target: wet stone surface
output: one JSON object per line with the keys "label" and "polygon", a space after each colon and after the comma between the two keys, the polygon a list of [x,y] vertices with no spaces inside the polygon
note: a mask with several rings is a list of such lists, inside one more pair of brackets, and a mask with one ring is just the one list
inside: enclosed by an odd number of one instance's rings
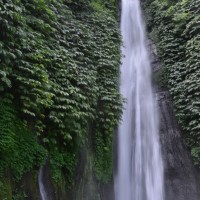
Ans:
{"label": "wet stone surface", "polygon": [[[160,133],[161,149],[163,154],[165,179],[165,200],[200,200],[200,173],[194,165],[189,151],[185,143],[183,135],[175,117],[175,114],[173,110],[173,103],[170,95],[168,91],[164,90],[158,86],[156,84],[154,88],[156,94],[157,106],[159,111],[160,125]],[[160,65],[156,54],[155,45],[150,41],[148,41],[148,46],[154,74],[160,69]]]}

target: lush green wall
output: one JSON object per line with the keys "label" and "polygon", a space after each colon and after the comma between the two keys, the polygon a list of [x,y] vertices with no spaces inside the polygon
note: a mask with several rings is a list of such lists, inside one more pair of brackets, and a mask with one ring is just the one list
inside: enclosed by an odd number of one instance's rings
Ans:
{"label": "lush green wall", "polygon": [[[0,0],[0,103],[0,199],[10,195],[9,199],[16,199],[19,192],[13,196],[16,189],[15,184],[20,182],[24,174],[30,171],[38,171],[39,166],[44,164],[45,160],[49,159],[53,179],[55,183],[60,181],[64,177],[67,181],[68,186],[73,184],[74,171],[77,161],[77,154],[81,146],[87,143],[89,129],[94,129],[92,138],[93,148],[96,160],[95,165],[96,176],[98,180],[106,182],[111,177],[112,167],[112,139],[114,131],[119,121],[121,110],[122,100],[118,90],[120,55],[120,37],[117,20],[115,1],[87,0],[78,0],[74,1],[66,0]],[[9,173],[11,189],[6,190],[6,178]]]}
{"label": "lush green wall", "polygon": [[191,150],[195,163],[200,165],[200,14],[200,0],[179,0],[175,1],[165,0],[146,0],[144,3],[145,14],[148,27],[149,36],[156,42],[157,47],[162,66],[163,67],[161,77],[159,78],[162,85],[167,85],[173,97],[173,101],[177,117],[186,139],[186,141]]}

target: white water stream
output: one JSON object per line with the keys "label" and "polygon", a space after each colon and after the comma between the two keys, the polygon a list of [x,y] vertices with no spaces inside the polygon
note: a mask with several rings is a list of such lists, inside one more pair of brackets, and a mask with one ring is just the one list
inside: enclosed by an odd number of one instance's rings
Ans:
{"label": "white water stream", "polygon": [[128,101],[123,105],[125,109],[122,118],[122,122],[119,128],[118,142],[119,146],[118,155],[118,168],[115,180],[115,200],[164,200],[163,181],[163,165],[158,134],[159,130],[158,123],[158,116],[153,95],[151,79],[151,69],[147,51],[145,44],[146,40],[144,27],[142,19],[140,4],[139,0],[122,0],[122,7],[121,28],[123,40],[123,45],[122,52],[124,56],[122,60],[121,71],[121,85],[120,89],[122,94]]}
{"label": "white water stream", "polygon": [[41,199],[42,200],[48,200],[48,199],[45,189],[43,182],[43,174],[44,168],[45,167],[41,166],[39,172],[38,178],[39,188]]}

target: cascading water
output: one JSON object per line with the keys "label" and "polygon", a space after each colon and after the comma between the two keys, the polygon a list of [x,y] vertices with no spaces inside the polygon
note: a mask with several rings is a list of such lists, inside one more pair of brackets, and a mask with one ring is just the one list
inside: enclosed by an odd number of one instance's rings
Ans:
{"label": "cascading water", "polygon": [[118,168],[115,180],[115,200],[164,200],[163,183],[163,164],[160,149],[158,131],[158,124],[157,109],[156,111],[151,81],[151,69],[145,42],[146,41],[139,0],[122,0],[122,10],[121,27],[123,42],[122,52],[124,56],[122,59],[121,72],[121,92],[127,101],[124,105],[124,112],[122,118],[122,122],[119,127],[118,136]]}
{"label": "cascading water", "polygon": [[39,188],[41,199],[42,200],[48,200],[47,196],[43,182],[43,174],[44,168],[45,167],[41,166],[39,172],[38,178]]}

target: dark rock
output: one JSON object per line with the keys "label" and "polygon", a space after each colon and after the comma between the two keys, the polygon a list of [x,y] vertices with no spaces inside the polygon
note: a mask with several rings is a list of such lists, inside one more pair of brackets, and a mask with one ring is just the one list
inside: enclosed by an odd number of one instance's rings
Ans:
{"label": "dark rock", "polygon": [[[159,112],[160,122],[160,137],[161,145],[163,156],[164,164],[165,186],[165,192],[166,196],[165,200],[200,200],[200,185],[199,181],[200,173],[195,167],[192,160],[190,153],[185,143],[183,135],[179,126],[173,110],[173,104],[172,99],[168,91],[164,90],[156,84],[154,88],[156,95],[157,103]],[[154,73],[156,73],[160,68],[157,54],[153,42],[149,41],[148,46],[150,54],[151,61]]]}

